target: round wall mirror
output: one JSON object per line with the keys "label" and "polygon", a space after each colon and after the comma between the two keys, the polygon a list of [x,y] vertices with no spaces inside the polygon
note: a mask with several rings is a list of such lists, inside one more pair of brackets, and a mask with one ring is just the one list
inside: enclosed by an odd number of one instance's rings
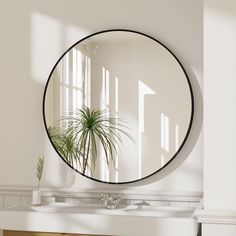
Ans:
{"label": "round wall mirror", "polygon": [[177,156],[184,144],[189,134],[193,118],[193,95],[191,85],[185,70],[174,54],[165,46],[154,38],[138,32],[127,30],[108,30],[91,35],[81,40],[68,49],[57,62],[51,72],[45,88],[43,103],[43,110],[45,126],[50,140],[58,155],[72,168],[83,175],[94,180],[107,183],[128,183],[147,178],[167,166]]}

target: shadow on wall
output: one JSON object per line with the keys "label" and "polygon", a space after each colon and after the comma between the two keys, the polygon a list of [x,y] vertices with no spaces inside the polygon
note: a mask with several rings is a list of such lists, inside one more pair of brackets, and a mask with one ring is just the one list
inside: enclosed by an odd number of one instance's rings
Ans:
{"label": "shadow on wall", "polygon": [[206,10],[207,8],[211,10],[212,11],[216,11],[220,13],[220,15],[225,12],[224,17],[232,15],[233,18],[235,18],[236,10],[235,5],[235,1],[233,0],[228,0],[226,5],[221,0],[209,0],[205,2],[205,6]]}

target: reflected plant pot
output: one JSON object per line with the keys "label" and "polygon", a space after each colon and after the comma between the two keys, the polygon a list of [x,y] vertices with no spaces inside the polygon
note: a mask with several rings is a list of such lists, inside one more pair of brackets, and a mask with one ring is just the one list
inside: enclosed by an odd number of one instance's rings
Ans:
{"label": "reflected plant pot", "polygon": [[32,205],[38,206],[41,205],[41,191],[39,190],[35,190],[33,191],[32,192]]}

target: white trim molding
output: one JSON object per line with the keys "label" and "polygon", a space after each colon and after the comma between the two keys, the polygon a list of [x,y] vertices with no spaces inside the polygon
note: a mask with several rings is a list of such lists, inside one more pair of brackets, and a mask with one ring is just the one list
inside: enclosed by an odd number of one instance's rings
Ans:
{"label": "white trim molding", "polygon": [[[40,189],[45,195],[50,196],[70,196],[75,197],[80,196],[80,197],[84,196],[85,197],[93,195],[96,195],[100,193],[112,193],[117,194],[115,193],[123,194],[129,198],[134,199],[143,199],[147,198],[150,200],[176,201],[182,202],[183,201],[199,202],[202,198],[203,192],[191,191],[148,191],[140,190],[133,188],[111,188],[96,188],[74,188],[76,187],[68,188],[63,188],[45,187],[41,186]],[[11,192],[20,193],[31,193],[31,191],[35,189],[35,186],[26,186],[0,185],[0,193],[2,192],[13,193]]]}
{"label": "white trim molding", "polygon": [[[150,205],[173,206],[180,207],[195,208],[199,205],[199,201],[201,200],[202,196],[202,192],[187,192],[165,191],[141,191],[137,189],[127,188],[122,189],[110,188],[93,188],[95,189],[67,188],[68,189],[58,188],[44,187],[40,188],[42,195],[42,200],[46,202],[59,201],[65,201],[74,202],[85,201],[88,203],[98,203],[100,200],[100,193],[123,194],[123,203],[128,205],[138,203],[136,202],[145,201]],[[6,209],[14,205],[20,204],[26,202],[31,202],[32,192],[36,187],[30,186],[0,186],[0,208]]]}
{"label": "white trim molding", "polygon": [[199,223],[212,224],[223,224],[236,225],[236,211],[224,210],[206,209],[197,209],[194,213],[194,217],[196,218]]}

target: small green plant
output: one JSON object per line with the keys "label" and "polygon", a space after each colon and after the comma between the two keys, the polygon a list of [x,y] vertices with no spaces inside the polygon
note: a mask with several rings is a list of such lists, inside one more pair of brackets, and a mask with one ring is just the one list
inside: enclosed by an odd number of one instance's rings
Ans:
{"label": "small green plant", "polygon": [[38,180],[37,190],[38,189],[39,191],[40,184],[40,180],[41,182],[43,172],[44,164],[44,156],[42,156],[38,158],[38,160],[36,168],[36,176]]}

